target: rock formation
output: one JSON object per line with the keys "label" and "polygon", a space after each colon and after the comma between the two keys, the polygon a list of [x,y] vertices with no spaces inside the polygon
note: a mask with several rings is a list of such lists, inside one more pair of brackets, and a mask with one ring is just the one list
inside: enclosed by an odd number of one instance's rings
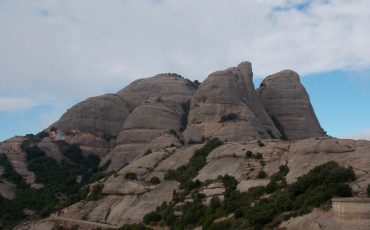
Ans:
{"label": "rock formation", "polygon": [[289,70],[285,70],[269,76],[261,82],[261,86],[258,90],[259,96],[264,107],[282,134],[289,139],[301,139],[315,137],[325,136],[325,133],[321,127],[317,119],[310,101],[309,96],[300,81],[298,74]]}
{"label": "rock formation", "polygon": [[108,170],[117,170],[137,157],[142,155],[151,149],[167,147],[171,145],[179,145],[179,137],[186,124],[187,106],[196,89],[192,82],[177,75],[161,74],[153,77],[136,81],[117,93],[119,95],[129,102],[130,106],[135,108],[125,121],[117,140],[117,145],[102,161],[102,165],[109,161],[111,162]]}
{"label": "rock formation", "polygon": [[[198,189],[204,196],[203,204],[209,204],[212,198],[217,197],[222,201],[226,197],[224,184],[220,180],[219,176],[232,175],[236,181],[236,188],[243,193],[252,188],[269,184],[272,175],[278,172],[281,165],[288,167],[290,172],[285,176],[287,184],[291,184],[314,167],[329,161],[336,161],[342,166],[352,166],[357,179],[349,184],[355,196],[364,196],[370,180],[370,142],[364,141],[343,140],[326,137],[316,117],[308,96],[296,73],[286,70],[267,77],[256,92],[253,84],[251,63],[244,62],[235,67],[212,73],[198,88],[190,81],[175,74],[160,74],[149,78],[137,80],[115,94],[108,94],[88,99],[72,107],[55,123],[47,131],[51,134],[41,137],[32,144],[36,145],[48,156],[59,162],[71,161],[59,147],[57,140],[61,139],[70,144],[77,144],[85,155],[89,153],[97,154],[101,159],[100,166],[107,166],[96,174],[105,173],[104,177],[81,185],[91,192],[78,202],[65,208],[61,216],[53,215],[40,221],[23,223],[18,229],[51,229],[58,224],[70,227],[76,224],[86,229],[102,227],[115,228],[121,225],[142,222],[144,215],[154,210],[164,202],[170,202],[175,193],[183,189],[177,181],[168,179],[168,170],[175,170],[192,162],[190,169],[196,171],[183,175],[192,175],[190,184],[199,180]],[[15,137],[0,144],[0,154],[5,153],[16,172],[21,175],[26,183],[36,188],[36,174],[28,169],[25,153],[20,147],[27,137]],[[207,153],[205,157],[197,160],[195,153],[207,144],[194,142],[201,142],[214,137],[224,140],[224,144]],[[3,179],[4,167],[0,164],[0,195],[5,198],[14,198],[17,186]],[[283,224],[288,227],[303,226],[310,221],[294,220]],[[95,184],[101,186],[100,194],[93,199],[88,199],[94,189]],[[192,199],[191,195],[184,196],[183,204]],[[59,136],[51,128],[64,132],[64,136]],[[262,178],[257,177],[261,172],[265,173]],[[318,218],[328,213],[313,216]],[[153,177],[158,182],[152,183]]]}
{"label": "rock formation", "polygon": [[[188,119],[188,125],[184,135],[186,141],[199,141],[213,137],[218,137],[224,140],[233,141],[239,141],[263,138],[261,139],[280,137],[280,134],[260,103],[252,81],[252,73],[251,64],[247,62],[243,62],[237,67],[230,68],[226,70],[212,73],[201,85],[193,97],[191,103],[191,107]],[[222,118],[228,116],[235,116],[230,122],[226,119],[224,122]]]}
{"label": "rock formation", "polygon": [[100,133],[108,135],[118,135],[122,127],[124,122],[131,111],[131,109],[122,97],[114,94],[106,94],[104,95],[90,98],[74,106],[70,109],[53,125],[57,129],[65,132],[73,130],[88,133]]}

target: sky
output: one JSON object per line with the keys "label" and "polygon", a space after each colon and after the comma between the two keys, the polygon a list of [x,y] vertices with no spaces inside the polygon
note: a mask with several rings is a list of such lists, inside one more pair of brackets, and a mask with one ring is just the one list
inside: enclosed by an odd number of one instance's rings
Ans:
{"label": "sky", "polygon": [[190,79],[202,81],[212,72],[234,66],[243,61],[251,61],[256,85],[266,76],[284,69],[292,69],[300,74],[302,82],[310,95],[315,111],[322,126],[330,135],[343,138],[370,139],[370,24],[370,1],[366,0],[103,0],[0,0],[0,141],[12,136],[39,132],[57,120],[70,106],[89,97],[117,91],[136,79],[146,77],[165,72],[175,72]]}

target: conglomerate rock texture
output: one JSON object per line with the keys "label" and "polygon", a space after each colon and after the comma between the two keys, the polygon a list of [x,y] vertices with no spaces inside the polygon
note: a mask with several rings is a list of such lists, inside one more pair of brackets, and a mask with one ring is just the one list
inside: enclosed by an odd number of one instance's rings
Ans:
{"label": "conglomerate rock texture", "polygon": [[52,125],[59,130],[66,132],[69,131],[74,130],[82,132],[88,132],[92,133],[99,132],[109,135],[118,135],[124,122],[131,111],[131,109],[123,98],[114,94],[105,94],[105,95],[89,98],[86,100],[77,104],[67,111],[57,122]]}
{"label": "conglomerate rock texture", "polygon": [[[93,201],[80,201],[64,209],[61,216],[53,215],[41,221],[26,223],[19,228],[27,227],[31,229],[51,229],[57,223],[72,227],[75,223],[84,229],[111,227],[115,228],[121,225],[142,222],[143,216],[163,203],[171,200],[174,192],[180,189],[178,182],[164,180],[166,172],[186,165],[198,149],[202,148],[205,140],[216,137],[224,141],[224,145],[213,150],[207,157],[205,166],[200,169],[194,179],[207,182],[198,190],[205,195],[207,204],[215,195],[222,200],[225,189],[217,178],[224,175],[231,175],[238,181],[237,189],[244,192],[254,187],[268,184],[271,176],[279,170],[279,166],[286,165],[290,168],[286,178],[288,183],[292,183],[316,166],[329,161],[336,161],[342,166],[351,166],[356,174],[356,180],[350,184],[355,196],[365,196],[367,186],[370,182],[370,141],[344,140],[326,137],[316,117],[308,95],[295,72],[287,70],[271,75],[264,80],[258,90],[254,89],[252,68],[250,62],[244,62],[235,67],[212,73],[199,87],[194,83],[175,74],[160,74],[150,78],[137,80],[115,94],[109,94],[91,98],[74,106],[47,130],[51,136],[42,138],[37,144],[47,155],[59,161],[66,160],[56,144],[56,140],[63,140],[70,144],[78,144],[83,154],[94,153],[102,159],[101,166],[107,165],[106,176],[91,184],[90,188],[97,184],[102,185],[102,197]],[[6,155],[17,173],[21,175],[28,184],[35,187],[35,174],[27,169],[25,155],[20,146],[27,137],[16,137],[0,143],[0,152]],[[16,186],[1,177],[4,170],[0,164],[0,195],[10,200],[15,194]],[[289,229],[293,229],[297,226],[316,226],[309,217],[303,222],[299,218],[283,224]],[[261,158],[246,158],[246,152],[260,154]],[[258,179],[258,174],[262,171],[266,172],[267,178]],[[153,177],[159,179],[159,184],[150,182]],[[337,226],[330,220],[325,226]],[[128,178],[127,174],[135,174],[135,178]],[[329,214],[319,214],[324,217]],[[313,219],[317,219],[316,213]]]}
{"label": "conglomerate rock texture", "polygon": [[[256,94],[252,80],[252,72],[251,63],[244,62],[235,67],[225,70],[212,73],[199,87],[192,99],[187,128],[184,133],[185,141],[199,141],[213,137],[217,137],[223,140],[232,141],[238,141],[263,138],[280,137],[279,132],[259,101],[258,95]],[[222,121],[222,117],[232,114],[237,117],[231,121]]]}
{"label": "conglomerate rock texture", "polygon": [[271,117],[282,134],[289,139],[301,139],[315,137],[325,136],[325,133],[321,127],[317,119],[310,101],[309,96],[304,87],[301,83],[298,74],[290,70],[285,70],[269,76],[261,82],[261,86],[258,90],[259,95],[262,103],[267,112]]}

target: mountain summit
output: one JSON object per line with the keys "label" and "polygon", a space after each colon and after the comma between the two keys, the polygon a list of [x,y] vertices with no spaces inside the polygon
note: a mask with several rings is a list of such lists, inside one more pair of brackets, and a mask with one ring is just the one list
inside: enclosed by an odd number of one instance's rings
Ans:
{"label": "mountain summit", "polygon": [[78,226],[83,229],[111,228],[134,229],[271,229],[280,226],[289,229],[311,229],[318,223],[329,228],[336,228],[335,218],[324,209],[318,212],[313,209],[324,205],[326,208],[332,197],[341,196],[365,197],[370,180],[370,142],[338,139],[327,136],[319,124],[309,97],[296,72],[285,70],[266,77],[257,90],[253,83],[253,74],[250,62],[242,62],[237,66],[212,73],[201,83],[189,80],[175,73],[165,73],[135,81],[115,94],[107,94],[86,99],[69,109],[59,120],[43,131],[35,135],[18,136],[0,143],[0,226],[6,229],[37,229],[63,229]]}

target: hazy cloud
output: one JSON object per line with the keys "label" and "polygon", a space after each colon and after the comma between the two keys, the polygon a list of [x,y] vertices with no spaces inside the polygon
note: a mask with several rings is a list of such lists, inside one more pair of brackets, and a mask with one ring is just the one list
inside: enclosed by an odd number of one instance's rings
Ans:
{"label": "hazy cloud", "polygon": [[369,130],[365,130],[354,133],[345,137],[346,138],[348,138],[358,140],[370,140],[370,128]]}
{"label": "hazy cloud", "polygon": [[0,112],[12,112],[27,109],[37,105],[37,102],[27,98],[16,98],[0,97]]}
{"label": "hazy cloud", "polygon": [[248,0],[104,0],[37,0],[33,1],[11,0],[1,0],[0,5],[0,96],[17,97],[21,94],[27,97],[48,100],[58,99],[68,101],[118,89],[137,78],[146,77],[162,72],[177,72],[189,78],[202,80],[212,71],[235,65],[244,60],[252,61],[255,74],[262,76],[287,68],[293,69],[302,74],[306,74],[339,69],[361,69],[370,67],[370,56],[368,52],[370,32],[370,1],[366,0]]}

